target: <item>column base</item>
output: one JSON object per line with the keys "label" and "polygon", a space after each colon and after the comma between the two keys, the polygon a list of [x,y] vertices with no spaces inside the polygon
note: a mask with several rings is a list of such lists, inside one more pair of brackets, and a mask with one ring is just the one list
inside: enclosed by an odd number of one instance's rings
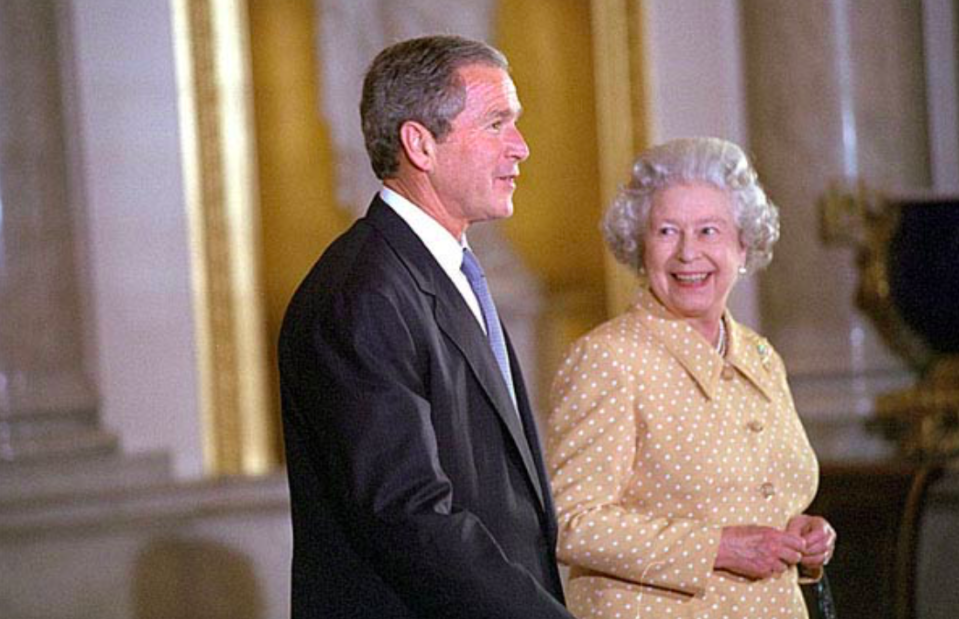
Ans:
{"label": "column base", "polygon": [[82,495],[104,491],[119,491],[169,482],[172,478],[170,459],[166,453],[152,453],[131,455],[90,453],[55,457],[46,452],[42,458],[0,463],[0,511],[14,504],[43,502],[70,495]]}
{"label": "column base", "polygon": [[97,426],[96,413],[92,410],[64,411],[0,415],[0,467],[5,462],[19,462],[88,455],[105,455],[117,452],[118,441],[115,435]]}
{"label": "column base", "polygon": [[[0,615],[7,617],[131,619],[183,616],[185,608],[191,617],[229,617],[233,619],[289,616],[290,566],[292,544],[286,475],[281,472],[259,478],[224,479],[182,484],[166,481],[127,488],[105,485],[99,490],[0,504]],[[117,468],[128,466],[129,460],[113,462]]]}

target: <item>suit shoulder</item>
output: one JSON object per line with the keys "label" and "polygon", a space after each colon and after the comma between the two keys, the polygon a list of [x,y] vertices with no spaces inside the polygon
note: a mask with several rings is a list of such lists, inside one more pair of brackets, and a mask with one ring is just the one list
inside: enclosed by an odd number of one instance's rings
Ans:
{"label": "suit shoulder", "polygon": [[402,261],[394,249],[378,230],[361,219],[330,245],[315,263],[298,288],[297,294],[324,295],[338,294],[381,286],[405,270]]}
{"label": "suit shoulder", "polygon": [[320,315],[329,313],[332,308],[378,296],[396,297],[402,290],[412,288],[414,283],[404,267],[402,261],[380,232],[363,220],[359,220],[328,247],[314,264],[297,288],[290,301],[285,316],[282,331],[290,330],[296,325],[312,321]]}

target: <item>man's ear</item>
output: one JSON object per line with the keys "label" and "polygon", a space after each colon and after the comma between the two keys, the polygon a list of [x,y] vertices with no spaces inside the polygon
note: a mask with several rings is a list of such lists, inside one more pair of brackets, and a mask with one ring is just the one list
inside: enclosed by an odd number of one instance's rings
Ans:
{"label": "man's ear", "polygon": [[405,155],[412,165],[420,171],[428,172],[432,170],[436,148],[435,140],[431,132],[423,125],[414,121],[405,121],[400,128],[400,140]]}

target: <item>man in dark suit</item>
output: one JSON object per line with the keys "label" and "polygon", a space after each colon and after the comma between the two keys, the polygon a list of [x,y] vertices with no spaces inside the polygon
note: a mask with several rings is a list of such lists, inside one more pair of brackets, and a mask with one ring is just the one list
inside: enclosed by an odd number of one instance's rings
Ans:
{"label": "man in dark suit", "polygon": [[294,618],[567,618],[555,557],[555,518],[533,417],[518,364],[497,316],[479,265],[468,248],[465,233],[471,223],[509,217],[519,164],[530,154],[516,123],[521,110],[505,57],[487,45],[458,37],[442,36],[407,40],[380,52],[366,75],[361,106],[363,130],[374,171],[384,184],[365,217],[331,245],[300,286],[290,304],[281,333],[279,351],[285,440],[291,493],[294,540],[293,611]]}

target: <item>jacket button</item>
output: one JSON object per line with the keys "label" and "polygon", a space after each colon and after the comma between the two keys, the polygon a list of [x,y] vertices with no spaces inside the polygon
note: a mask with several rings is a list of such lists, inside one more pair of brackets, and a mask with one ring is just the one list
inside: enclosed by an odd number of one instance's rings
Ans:
{"label": "jacket button", "polygon": [[774,484],[767,482],[760,486],[760,491],[764,498],[770,498],[776,494]]}
{"label": "jacket button", "polygon": [[727,381],[733,379],[735,375],[735,370],[733,366],[728,364],[724,364],[721,374],[722,379]]}
{"label": "jacket button", "polygon": [[764,428],[763,422],[756,420],[752,420],[747,424],[747,428],[751,431],[757,433],[761,432]]}

